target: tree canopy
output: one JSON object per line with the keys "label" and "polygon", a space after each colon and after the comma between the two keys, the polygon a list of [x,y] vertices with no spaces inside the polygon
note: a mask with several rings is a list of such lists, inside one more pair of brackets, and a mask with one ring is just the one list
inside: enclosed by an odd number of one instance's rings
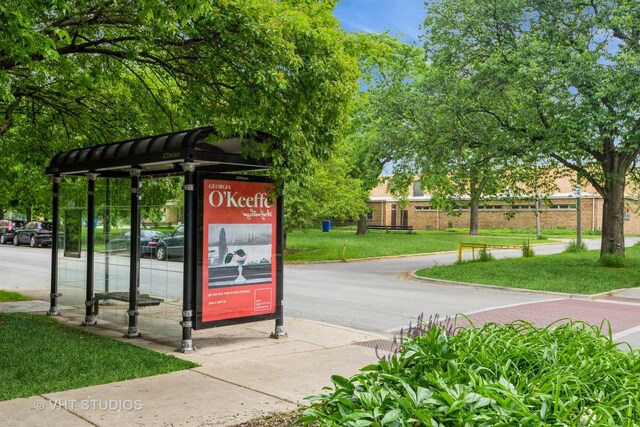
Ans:
{"label": "tree canopy", "polygon": [[0,149],[4,152],[25,152],[27,142],[36,158],[29,166],[42,168],[54,152],[90,145],[211,124],[224,135],[246,134],[259,130],[275,135],[263,152],[273,164],[272,176],[282,182],[303,173],[309,162],[328,155],[349,112],[353,97],[358,88],[358,71],[354,43],[331,14],[335,1],[201,0],[188,2],[149,0],[7,0],[0,4],[0,92]]}
{"label": "tree canopy", "polygon": [[425,40],[427,56],[434,66],[454,72],[462,79],[473,81],[475,98],[486,101],[469,108],[468,113],[491,118],[495,125],[514,136],[502,148],[516,154],[523,153],[550,158],[574,170],[590,182],[604,199],[601,253],[624,254],[623,227],[624,197],[626,178],[635,164],[640,152],[640,87],[636,83],[640,74],[640,6],[636,0],[595,0],[587,3],[577,0],[558,1],[536,0],[507,0],[498,2],[483,0],[445,0],[428,4]]}

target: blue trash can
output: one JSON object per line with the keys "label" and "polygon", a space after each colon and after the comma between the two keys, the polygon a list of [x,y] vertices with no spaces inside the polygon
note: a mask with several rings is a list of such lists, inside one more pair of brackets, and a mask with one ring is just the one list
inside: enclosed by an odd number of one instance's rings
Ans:
{"label": "blue trash can", "polygon": [[329,220],[323,220],[322,223],[322,231],[325,232],[329,232],[331,227],[331,221]]}

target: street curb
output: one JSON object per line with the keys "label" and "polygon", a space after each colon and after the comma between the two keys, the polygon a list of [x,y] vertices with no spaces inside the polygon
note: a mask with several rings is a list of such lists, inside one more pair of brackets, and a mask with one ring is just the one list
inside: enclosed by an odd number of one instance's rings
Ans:
{"label": "street curb", "polygon": [[481,284],[465,282],[450,281],[446,280],[422,277],[415,275],[418,269],[407,274],[412,279],[429,284],[441,286],[452,286],[467,287],[479,289],[490,289],[508,292],[518,292],[543,295],[548,295],[563,296],[570,299],[579,299],[588,300],[605,298],[610,295],[623,289],[616,290],[595,294],[586,295],[584,294],[573,294],[550,291],[536,290],[498,286],[494,285]]}

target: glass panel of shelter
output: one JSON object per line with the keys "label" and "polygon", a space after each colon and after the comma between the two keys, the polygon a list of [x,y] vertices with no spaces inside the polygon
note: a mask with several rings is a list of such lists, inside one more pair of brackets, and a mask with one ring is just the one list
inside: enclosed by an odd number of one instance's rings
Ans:
{"label": "glass panel of shelter", "polygon": [[87,212],[86,178],[74,178],[72,179],[62,179],[60,186],[60,202],[58,228],[58,240],[59,244],[58,253],[58,291],[62,296],[57,300],[61,306],[77,308],[79,316],[84,314],[86,277],[86,228],[82,227],[80,250],[80,257],[64,257],[65,241],[65,223],[80,212],[81,218],[86,218]]}
{"label": "glass panel of shelter", "polygon": [[[157,242],[146,241],[150,235],[161,237],[156,231],[169,235],[182,220],[180,208],[173,216],[171,205],[164,200],[167,192],[178,189],[175,193],[179,195],[184,181],[181,177],[142,179],[141,212],[142,216],[139,291],[139,295],[149,295],[148,299],[139,299],[138,328],[168,336],[180,337],[181,330],[175,324],[181,318],[182,302],[182,259],[178,257],[160,261],[156,257]],[[98,178],[96,182],[95,209],[96,215],[94,249],[94,290],[98,306],[96,319],[106,321],[126,327],[128,320],[128,302],[107,297],[111,295],[128,295],[129,283],[130,239],[129,239],[131,211],[130,202],[130,179]],[[87,177],[63,179],[60,188],[60,204],[58,266],[60,305],[70,307],[80,316],[84,316],[86,295],[87,207]],[[80,258],[72,258],[64,255],[64,230],[65,218],[78,210],[82,212],[82,237]],[[181,206],[181,200],[175,204]]]}

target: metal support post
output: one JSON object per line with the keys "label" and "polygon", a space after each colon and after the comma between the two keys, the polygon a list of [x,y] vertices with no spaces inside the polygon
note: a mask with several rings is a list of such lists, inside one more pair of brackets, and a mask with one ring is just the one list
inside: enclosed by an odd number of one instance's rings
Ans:
{"label": "metal support post", "polygon": [[94,241],[95,229],[94,225],[95,219],[95,181],[98,175],[91,173],[87,175],[88,180],[87,187],[88,191],[87,210],[87,253],[86,282],[85,317],[85,319],[82,323],[83,326],[91,326],[97,324],[93,314],[94,292]]}
{"label": "metal support post", "polygon": [[130,259],[129,292],[128,329],[125,335],[128,338],[135,338],[140,336],[137,326],[137,318],[138,314],[137,307],[137,299],[139,279],[140,256],[140,191],[141,185],[140,170],[134,168],[131,172],[131,194],[130,200],[131,204],[130,227]]}
{"label": "metal support post", "polygon": [[183,291],[182,332],[182,342],[177,351],[184,353],[189,353],[194,352],[197,348],[193,345],[192,338],[193,314],[193,298],[196,274],[195,229],[196,229],[195,202],[195,163],[184,163],[183,168],[185,172],[184,179],[184,224]]}
{"label": "metal support post", "polygon": [[[103,239],[104,243],[108,246],[110,238],[111,229],[111,212],[110,189],[110,179],[106,177],[105,188],[105,210],[103,224]],[[106,249],[105,253],[105,257],[104,288],[104,292],[107,293],[109,292],[109,283],[110,255],[110,251]]]}
{"label": "metal support post", "polygon": [[50,308],[47,313],[49,315],[61,315],[57,308],[57,299],[60,295],[58,292],[58,249],[59,213],[60,185],[61,179],[59,175],[55,175],[53,179],[52,216],[52,233],[51,256],[51,268],[50,301]]}
{"label": "metal support post", "polygon": [[284,304],[283,300],[284,296],[283,287],[283,265],[284,243],[283,211],[284,207],[284,196],[280,195],[277,199],[276,216],[277,214],[276,225],[278,232],[276,242],[276,314],[275,331],[269,336],[272,338],[277,339],[288,336],[284,328],[284,313],[283,308]]}

